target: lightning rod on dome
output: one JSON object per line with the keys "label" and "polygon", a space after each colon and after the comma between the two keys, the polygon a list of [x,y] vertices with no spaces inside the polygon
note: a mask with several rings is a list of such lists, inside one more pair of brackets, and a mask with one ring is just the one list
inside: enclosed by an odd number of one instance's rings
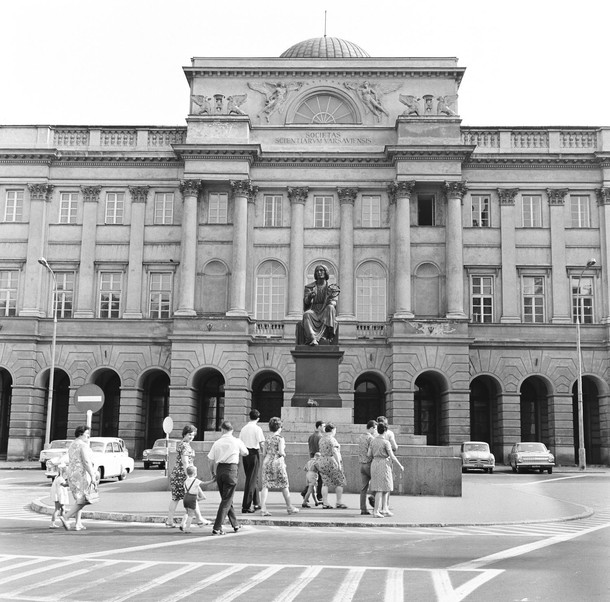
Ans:
{"label": "lightning rod on dome", "polygon": [[324,38],[328,37],[327,36],[326,29],[327,29],[326,25],[327,17],[327,12],[325,9],[324,14]]}

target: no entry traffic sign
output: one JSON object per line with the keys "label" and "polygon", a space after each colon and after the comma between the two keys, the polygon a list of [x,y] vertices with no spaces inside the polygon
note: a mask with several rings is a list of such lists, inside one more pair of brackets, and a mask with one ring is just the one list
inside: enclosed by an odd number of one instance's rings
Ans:
{"label": "no entry traffic sign", "polygon": [[103,406],[105,398],[103,390],[99,386],[92,384],[81,385],[75,392],[73,402],[77,410],[84,412],[89,411],[93,413],[101,409]]}

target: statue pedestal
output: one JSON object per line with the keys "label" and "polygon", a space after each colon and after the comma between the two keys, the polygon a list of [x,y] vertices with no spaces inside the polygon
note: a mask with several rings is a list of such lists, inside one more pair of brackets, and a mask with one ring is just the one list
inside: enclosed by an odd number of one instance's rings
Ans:
{"label": "statue pedestal", "polygon": [[342,407],[342,402],[338,392],[338,374],[339,364],[342,360],[344,352],[339,350],[338,346],[329,345],[308,346],[297,346],[291,353],[294,359],[296,366],[295,393],[291,401],[291,407],[308,407],[308,399],[316,400],[318,407]]}

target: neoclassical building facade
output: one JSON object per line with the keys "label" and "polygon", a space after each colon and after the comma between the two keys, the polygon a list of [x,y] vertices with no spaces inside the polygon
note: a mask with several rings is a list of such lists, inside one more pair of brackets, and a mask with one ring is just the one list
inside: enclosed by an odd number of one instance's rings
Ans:
{"label": "neoclassical building facade", "polygon": [[[71,404],[75,389],[86,383],[98,384],[106,394],[104,408],[93,416],[93,434],[121,436],[136,456],[163,432],[161,422],[169,414],[177,425],[192,421],[202,432],[217,431],[223,417],[241,425],[253,406],[267,419],[289,406],[295,389],[295,328],[303,312],[303,284],[312,280],[314,266],[322,262],[342,291],[337,308],[342,356],[338,393],[357,424],[384,413],[401,433],[425,435],[429,444],[457,446],[467,439],[488,440],[501,463],[515,440],[542,440],[563,464],[574,464],[578,446],[576,319],[581,319],[584,427],[588,463],[610,463],[609,385],[610,127],[463,127],[458,113],[459,87],[465,70],[452,58],[373,58],[354,43],[326,37],[298,43],[277,58],[194,58],[184,71],[190,87],[190,108],[185,127],[0,126],[0,458],[35,458],[44,442],[51,365],[55,365],[50,438],[65,438],[83,418]],[[54,311],[57,317],[55,356],[52,360]],[[38,262],[44,256],[52,272]]]}

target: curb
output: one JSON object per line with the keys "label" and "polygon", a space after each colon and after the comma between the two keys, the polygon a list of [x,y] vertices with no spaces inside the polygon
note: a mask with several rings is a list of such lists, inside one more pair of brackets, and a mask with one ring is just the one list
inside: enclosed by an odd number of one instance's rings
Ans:
{"label": "curb", "polygon": [[[578,515],[549,519],[510,521],[476,522],[463,522],[447,523],[439,522],[421,523],[390,521],[375,519],[354,519],[355,522],[331,519],[325,520],[300,518],[296,519],[279,518],[275,519],[263,518],[239,518],[239,524],[246,525],[279,526],[284,527],[309,527],[316,528],[323,527],[398,528],[442,528],[488,526],[506,526],[542,524],[573,521],[588,518],[594,514],[594,510],[588,509]],[[82,515],[83,519],[150,524],[165,524],[166,515],[146,515],[115,512],[100,512],[83,510]],[[41,514],[51,515],[54,510],[39,499],[31,502],[29,506],[31,510]]]}

